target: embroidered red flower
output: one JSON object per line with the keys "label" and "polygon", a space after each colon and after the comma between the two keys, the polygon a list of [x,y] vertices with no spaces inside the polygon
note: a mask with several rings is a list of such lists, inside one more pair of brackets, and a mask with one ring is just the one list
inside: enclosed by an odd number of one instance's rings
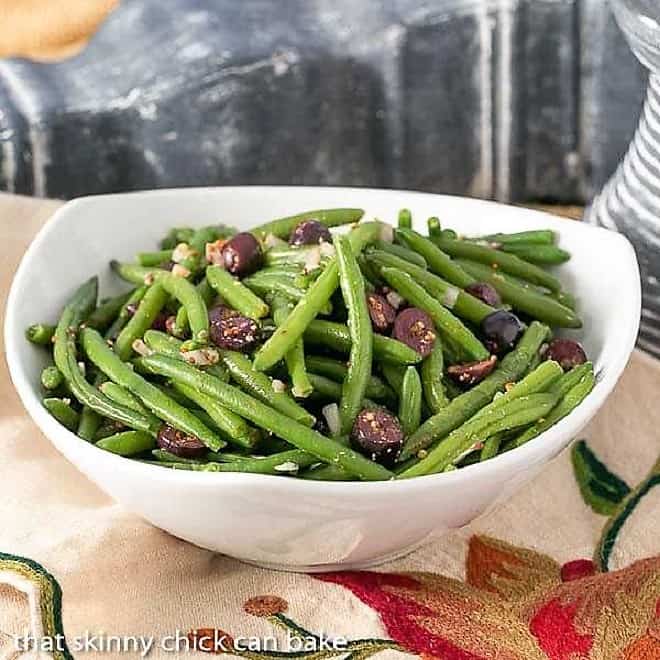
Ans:
{"label": "embroidered red flower", "polygon": [[562,660],[595,659],[650,660],[660,657],[660,557],[639,561],[622,570],[608,573],[597,573],[592,560],[574,560],[562,566],[547,556],[486,537],[475,536],[471,539],[466,557],[466,582],[427,573],[394,574],[371,572],[348,572],[319,575],[318,579],[343,585],[365,603],[379,612],[384,625],[391,637],[412,653],[444,660],[526,660],[541,659]]}

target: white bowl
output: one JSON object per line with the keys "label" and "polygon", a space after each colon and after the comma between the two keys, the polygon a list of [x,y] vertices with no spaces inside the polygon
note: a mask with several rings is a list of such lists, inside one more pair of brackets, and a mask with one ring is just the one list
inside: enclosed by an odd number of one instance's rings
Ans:
{"label": "white bowl", "polygon": [[[471,199],[410,192],[342,188],[240,187],[167,190],[81,198],[65,204],[39,233],[25,255],[16,274],[8,300],[5,329],[7,356],[12,380],[28,412],[47,437],[78,469],[124,506],[160,528],[200,546],[268,567],[305,571],[363,567],[400,555],[425,541],[432,533],[465,525],[537,474],[543,465],[562,450],[598,411],[618,380],[634,346],[640,314],[640,282],[635,254],[629,242],[621,235],[535,211]],[[131,259],[138,250],[151,250],[172,225],[203,225],[220,221],[246,229],[262,221],[308,209],[338,206],[363,207],[368,215],[392,222],[399,208],[411,208],[416,228],[425,231],[426,218],[436,214],[446,226],[468,234],[550,227],[559,233],[561,245],[572,253],[572,259],[557,273],[566,286],[578,296],[584,328],[579,335],[598,372],[598,381],[592,393],[574,412],[527,445],[488,461],[448,473],[395,482],[315,482],[275,476],[182,472],[152,466],[104,452],[67,431],[42,407],[39,374],[45,363],[45,352],[24,340],[24,328],[35,321],[55,322],[67,298],[83,280],[98,272],[103,296],[118,290],[119,284],[107,267],[111,258]]]}

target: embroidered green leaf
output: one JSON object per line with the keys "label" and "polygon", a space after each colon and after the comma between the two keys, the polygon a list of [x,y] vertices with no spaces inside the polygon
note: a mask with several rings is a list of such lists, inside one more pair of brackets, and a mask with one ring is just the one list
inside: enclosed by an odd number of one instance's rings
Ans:
{"label": "embroidered green leaf", "polygon": [[609,561],[619,533],[628,519],[644,496],[656,486],[660,485],[660,457],[649,474],[616,508],[606,524],[594,554],[594,561],[599,567],[601,571],[605,572],[609,570]]}
{"label": "embroidered green leaf", "polygon": [[584,440],[580,440],[574,444],[571,455],[574,472],[581,494],[585,502],[594,512],[604,515],[612,515],[617,507],[630,492],[629,486],[621,479],[607,468],[593,453]]}
{"label": "embroidered green leaf", "polygon": [[58,581],[42,565],[28,558],[0,552],[0,585],[7,581],[3,577],[3,573],[10,573],[13,578],[12,583],[18,583],[21,590],[28,594],[28,598],[32,598],[39,608],[40,621],[32,621],[32,627],[31,634],[35,634],[35,626],[40,630],[39,636],[53,640],[57,640],[57,649],[53,649],[52,656],[53,660],[74,660],[67,646],[62,625],[62,593]]}

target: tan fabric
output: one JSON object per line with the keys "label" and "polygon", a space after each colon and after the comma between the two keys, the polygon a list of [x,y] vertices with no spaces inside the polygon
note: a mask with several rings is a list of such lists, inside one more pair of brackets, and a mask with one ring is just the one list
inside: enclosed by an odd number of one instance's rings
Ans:
{"label": "tan fabric", "polygon": [[[347,585],[348,577],[330,576],[327,580],[260,570],[186,544],[150,526],[118,507],[63,459],[28,419],[9,381],[4,360],[0,366],[0,521],[0,552],[36,561],[52,574],[63,590],[63,626],[70,644],[84,633],[155,636],[157,647],[164,636],[201,627],[219,628],[234,635],[276,636],[285,644],[280,611],[305,629],[348,638],[397,639],[403,651],[441,657],[527,658],[568,657],[552,654],[553,642],[573,639],[584,646],[587,633],[593,637],[588,656],[577,653],[569,657],[615,658],[660,658],[660,625],[653,623],[653,599],[660,600],[660,571],[657,564],[640,564],[619,574],[616,589],[602,577],[563,583],[597,590],[585,602],[602,604],[592,612],[583,605],[576,615],[576,632],[567,631],[550,606],[530,620],[559,578],[559,567],[574,559],[591,558],[607,519],[586,506],[573,475],[568,450],[544,470],[543,474],[498,510],[396,562],[377,569],[383,572],[421,571],[457,579],[425,576],[421,582],[378,588]],[[660,454],[659,364],[641,354],[635,355],[613,397],[586,433],[590,446],[604,464],[632,486],[642,482]],[[4,301],[15,267],[27,244],[57,204],[0,195],[0,294]],[[42,606],[48,603],[48,585],[29,565],[0,556],[0,658],[17,657],[10,634],[20,634],[30,628],[28,600],[14,586],[40,585]],[[630,566],[635,560],[660,554],[660,489],[651,489],[624,523],[611,556],[610,571]],[[453,655],[435,641],[441,638],[474,653],[470,656]],[[376,640],[369,648],[381,658],[395,657],[397,653]],[[399,597],[421,612],[408,634],[409,609],[400,608]],[[566,591],[557,601],[559,607],[582,592]],[[177,657],[156,647],[148,657]],[[277,595],[279,599],[247,601],[262,594]],[[101,657],[139,657],[134,653],[109,653]],[[494,605],[494,592],[507,597]],[[492,576],[506,565],[510,567],[496,579]],[[626,579],[636,586],[626,591]]]}
{"label": "tan fabric", "polygon": [[82,49],[108,14],[119,4],[117,0],[0,0],[0,57],[24,57],[37,60],[56,60],[74,55]]}

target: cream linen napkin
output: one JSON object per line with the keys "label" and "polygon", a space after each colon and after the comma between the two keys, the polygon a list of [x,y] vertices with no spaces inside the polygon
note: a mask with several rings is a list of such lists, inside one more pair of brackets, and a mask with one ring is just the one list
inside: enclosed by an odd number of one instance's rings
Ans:
{"label": "cream linen napkin", "polygon": [[[189,630],[208,629],[219,642],[217,650],[251,658],[390,658],[406,654],[455,660],[482,658],[660,659],[660,487],[660,467],[656,462],[660,453],[660,365],[637,352],[612,398],[572,451],[565,451],[534,481],[494,512],[406,557],[371,572],[335,573],[317,577],[269,572],[194,547],[149,526],[112,502],[55,451],[26,415],[10,383],[5,364],[0,365],[0,521],[0,658],[36,657],[22,652],[29,633],[45,635],[41,657],[74,657],[135,658],[146,645],[151,658],[183,657]],[[31,238],[56,207],[56,203],[0,195],[0,289],[5,300],[13,272]],[[213,642],[198,632],[196,644],[206,647]],[[181,651],[171,652],[178,630]],[[200,651],[190,650],[191,657],[202,657]]]}

